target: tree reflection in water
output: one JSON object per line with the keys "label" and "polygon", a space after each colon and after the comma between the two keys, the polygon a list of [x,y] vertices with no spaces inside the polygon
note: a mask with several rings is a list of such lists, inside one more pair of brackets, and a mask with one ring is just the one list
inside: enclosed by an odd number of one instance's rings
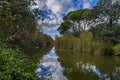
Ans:
{"label": "tree reflection in water", "polygon": [[56,50],[56,52],[59,57],[60,58],[58,58],[61,64],[65,69],[64,71],[64,75],[66,76],[68,80],[120,80],[120,57],[114,56],[105,56],[95,55],[88,53],[73,52],[67,51],[62,51]]}
{"label": "tree reflection in water", "polygon": [[111,57],[96,55],[90,55],[86,53],[72,52],[57,51],[57,49],[55,53],[55,48],[52,49],[52,50],[45,55],[44,56],[40,61],[40,63],[37,67],[36,72],[38,76],[38,77],[42,78],[46,80],[120,80],[120,58],[118,57]]}

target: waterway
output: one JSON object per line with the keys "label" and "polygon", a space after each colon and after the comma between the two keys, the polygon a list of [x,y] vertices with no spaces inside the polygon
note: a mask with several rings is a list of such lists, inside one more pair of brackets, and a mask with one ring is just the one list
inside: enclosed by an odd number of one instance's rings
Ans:
{"label": "waterway", "polygon": [[52,50],[51,50],[44,55],[43,56],[38,62],[38,63],[37,67],[35,71],[38,77],[45,80],[120,80],[120,57],[114,56],[107,56],[95,55],[88,53],[75,52],[67,51],[61,51],[55,50],[55,47],[53,47]]}

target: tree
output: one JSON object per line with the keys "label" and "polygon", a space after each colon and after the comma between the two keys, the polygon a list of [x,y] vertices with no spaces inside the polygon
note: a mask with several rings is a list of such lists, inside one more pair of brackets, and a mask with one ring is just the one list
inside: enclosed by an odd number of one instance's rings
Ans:
{"label": "tree", "polygon": [[99,1],[95,7],[94,6],[94,11],[95,11],[97,15],[97,19],[99,19],[99,23],[105,23],[108,27],[109,25],[109,29],[110,27],[111,29],[114,24],[118,24],[120,19],[120,0],[99,0]]}
{"label": "tree", "polygon": [[81,31],[85,31],[85,30],[92,25],[89,24],[93,22],[92,19],[92,13],[91,15],[92,11],[92,10],[87,9],[83,9],[81,10],[73,11],[68,13],[64,18],[64,22],[62,23],[58,29],[59,30],[61,34],[68,34],[79,35]]}
{"label": "tree", "polygon": [[67,21],[64,22],[63,21],[58,29],[60,32],[60,34],[65,34],[63,35],[67,34],[71,34],[70,33],[69,29],[71,28],[73,24]]}
{"label": "tree", "polygon": [[90,30],[93,34],[94,38],[103,42],[108,42],[114,44],[120,43],[120,25],[116,25],[118,24],[112,26],[112,28],[110,28],[104,24],[99,24],[94,27],[91,27]]}
{"label": "tree", "polygon": [[33,14],[31,10],[30,12],[30,7],[31,5],[35,5],[34,0],[3,0],[1,1],[0,2],[0,40],[4,43],[5,43],[11,47],[16,48],[14,47],[19,47],[20,43],[26,40],[28,41],[29,39],[33,39],[31,38],[30,38],[34,33],[37,29],[36,30],[37,22],[36,18],[40,17],[40,15],[39,17],[40,13],[38,14],[38,11],[36,11],[33,13],[38,15],[34,15]]}
{"label": "tree", "polygon": [[120,0],[113,0],[115,1],[111,0],[99,0],[99,1],[95,7],[94,7],[93,11],[96,15],[96,18],[93,18],[98,21],[95,26],[96,27],[93,27],[90,29],[93,33],[95,39],[97,39],[101,41],[105,41],[110,43],[115,44],[120,42],[120,35],[119,37],[120,33],[119,31],[120,29],[120,22],[119,24],[120,16]]}

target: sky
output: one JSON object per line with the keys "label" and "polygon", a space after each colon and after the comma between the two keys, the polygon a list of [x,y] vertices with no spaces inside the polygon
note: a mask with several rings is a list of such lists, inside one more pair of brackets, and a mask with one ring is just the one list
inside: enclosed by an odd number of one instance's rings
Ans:
{"label": "sky", "polygon": [[41,9],[44,14],[45,18],[44,21],[38,20],[38,23],[41,27],[42,25],[43,30],[43,34],[44,33],[49,35],[54,39],[56,35],[60,35],[58,31],[57,30],[57,29],[61,23],[62,21],[63,23],[63,18],[66,14],[67,15],[68,12],[77,10],[87,8],[91,8],[96,5],[96,3],[99,1],[97,0],[36,0],[37,5],[34,7]]}

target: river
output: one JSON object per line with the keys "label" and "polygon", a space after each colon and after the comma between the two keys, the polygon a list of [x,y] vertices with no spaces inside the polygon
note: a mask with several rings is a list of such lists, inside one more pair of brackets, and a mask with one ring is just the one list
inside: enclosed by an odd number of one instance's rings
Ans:
{"label": "river", "polygon": [[35,71],[38,77],[43,79],[46,80],[120,80],[120,57],[114,56],[105,56],[95,55],[88,53],[73,52],[69,51],[59,51],[55,50],[55,47],[53,47],[52,50],[51,50],[45,54],[42,58],[41,57],[39,62],[38,60],[38,64],[37,67]]}

